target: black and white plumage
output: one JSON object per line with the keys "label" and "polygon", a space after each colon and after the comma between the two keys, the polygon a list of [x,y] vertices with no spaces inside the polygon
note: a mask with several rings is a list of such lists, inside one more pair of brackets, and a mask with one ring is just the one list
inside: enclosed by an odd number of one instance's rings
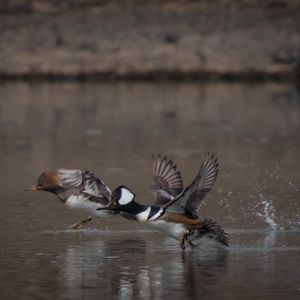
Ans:
{"label": "black and white plumage", "polygon": [[[218,163],[214,155],[207,153],[203,158],[200,169],[196,177],[190,185],[179,193],[179,191],[183,186],[180,173],[174,168],[173,173],[178,172],[180,179],[175,181],[177,183],[181,182],[177,187],[177,194],[173,192],[168,184],[165,184],[166,181],[161,180],[170,169],[172,164],[168,164],[168,159],[159,157],[154,166],[154,174],[159,174],[158,179],[155,183],[158,191],[163,191],[163,201],[155,201],[161,205],[143,205],[136,202],[134,193],[127,187],[121,186],[112,192],[111,199],[111,203],[105,208],[98,209],[103,210],[107,209],[115,211],[121,211],[133,216],[137,221],[148,224],[154,227],[172,237],[181,241],[181,246],[184,250],[184,244],[187,240],[192,246],[192,242],[205,236],[213,239],[223,245],[228,246],[228,239],[227,235],[221,227],[210,219],[200,220],[196,214],[200,204],[212,187],[216,180],[218,173]],[[176,178],[171,175],[169,178]],[[162,169],[158,166],[162,164]],[[166,201],[168,199],[172,200]]]}
{"label": "black and white plumage", "polygon": [[164,208],[159,206],[149,205],[144,205],[140,204],[135,201],[135,195],[128,187],[124,186],[120,186],[114,190],[111,195],[111,200],[109,205],[105,207],[97,209],[102,211],[107,209],[112,210],[119,211],[119,210],[127,214],[134,216],[135,220],[142,223],[157,219],[164,212]]}

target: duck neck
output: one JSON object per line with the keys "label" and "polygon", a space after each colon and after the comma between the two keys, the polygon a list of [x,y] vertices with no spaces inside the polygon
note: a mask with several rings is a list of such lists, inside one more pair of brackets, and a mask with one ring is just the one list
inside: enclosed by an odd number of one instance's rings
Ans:
{"label": "duck neck", "polygon": [[136,215],[141,213],[146,210],[147,210],[148,206],[140,204],[134,201],[131,202],[131,203],[125,206],[122,210],[123,211],[129,214],[131,214]]}
{"label": "duck neck", "polygon": [[66,202],[69,197],[73,194],[73,191],[69,191],[64,189],[61,187],[57,187],[57,188],[49,190],[47,191],[50,192],[56,195],[59,199],[61,201],[64,203]]}

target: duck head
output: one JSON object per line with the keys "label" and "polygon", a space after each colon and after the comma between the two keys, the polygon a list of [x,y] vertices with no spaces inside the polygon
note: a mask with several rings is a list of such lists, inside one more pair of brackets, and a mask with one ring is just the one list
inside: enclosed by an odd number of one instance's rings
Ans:
{"label": "duck head", "polygon": [[130,213],[135,213],[135,209],[138,204],[134,201],[135,197],[135,195],[128,187],[124,186],[120,186],[114,190],[111,195],[111,200],[109,205],[105,207],[99,208],[96,210],[109,210],[120,211]]}
{"label": "duck head", "polygon": [[32,192],[39,191],[47,191],[56,194],[62,189],[62,186],[59,178],[56,172],[52,172],[51,171],[47,172],[44,172],[39,176],[37,180],[37,184],[28,189],[25,190],[28,191],[34,191]]}

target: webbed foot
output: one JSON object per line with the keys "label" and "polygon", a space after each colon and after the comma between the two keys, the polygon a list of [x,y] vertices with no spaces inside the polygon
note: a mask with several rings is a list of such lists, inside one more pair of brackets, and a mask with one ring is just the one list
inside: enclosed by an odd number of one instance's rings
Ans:
{"label": "webbed foot", "polygon": [[84,225],[92,220],[92,217],[90,217],[88,218],[83,220],[79,222],[75,223],[70,226],[70,228],[74,230],[78,230],[82,228]]}

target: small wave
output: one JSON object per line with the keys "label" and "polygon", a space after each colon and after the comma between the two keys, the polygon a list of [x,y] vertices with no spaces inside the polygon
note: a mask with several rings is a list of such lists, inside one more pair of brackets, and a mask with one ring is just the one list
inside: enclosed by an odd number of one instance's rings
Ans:
{"label": "small wave", "polygon": [[284,251],[299,251],[300,249],[300,247],[298,246],[282,246],[264,247],[258,247],[260,246],[254,247],[249,247],[241,246],[233,245],[235,246],[230,246],[229,249],[232,253],[232,251],[243,252],[243,251],[248,252],[248,251],[253,252],[267,252]]}
{"label": "small wave", "polygon": [[[254,234],[263,235],[270,234],[270,230],[268,229],[246,229],[248,228],[243,229],[239,229],[229,228],[231,229],[226,229],[226,232],[229,234]],[[273,230],[272,231],[272,232],[280,234],[281,233],[287,233],[300,232],[300,229],[296,228],[288,229],[282,228],[278,228]]]}

